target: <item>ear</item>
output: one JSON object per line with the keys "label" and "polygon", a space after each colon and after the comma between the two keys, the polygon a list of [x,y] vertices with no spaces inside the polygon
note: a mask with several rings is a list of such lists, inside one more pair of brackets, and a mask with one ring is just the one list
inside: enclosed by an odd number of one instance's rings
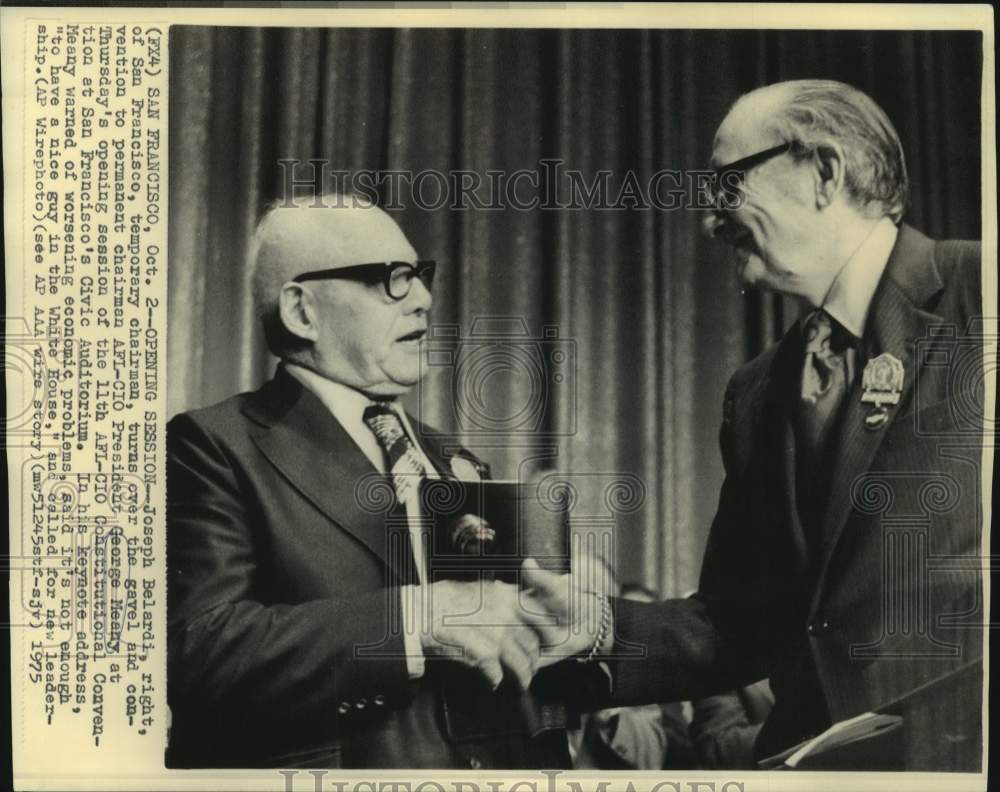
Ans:
{"label": "ear", "polygon": [[278,306],[282,323],[289,332],[305,340],[314,342],[318,340],[319,330],[317,322],[318,312],[313,296],[310,291],[298,283],[288,282],[283,285],[279,294]]}
{"label": "ear", "polygon": [[828,207],[833,201],[844,185],[845,167],[845,159],[843,150],[839,143],[830,140],[817,146],[814,152],[814,170],[815,192],[817,208],[822,209]]}

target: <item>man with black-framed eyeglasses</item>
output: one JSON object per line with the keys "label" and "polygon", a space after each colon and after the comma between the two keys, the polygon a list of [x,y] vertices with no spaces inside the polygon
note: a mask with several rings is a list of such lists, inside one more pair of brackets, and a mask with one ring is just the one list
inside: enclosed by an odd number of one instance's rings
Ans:
{"label": "man with black-framed eyeglasses", "polygon": [[448,447],[396,402],[421,379],[435,262],[420,259],[396,222],[381,209],[354,198],[314,209],[310,201],[271,208],[259,224],[251,244],[254,298],[269,348],[281,361],[274,378],[257,391],[173,418],[168,427],[168,695],[173,718],[167,764],[176,767],[260,767],[533,768],[570,766],[561,707],[544,707],[527,688],[538,661],[538,642],[532,623],[541,617],[520,607],[519,590],[507,583],[431,580],[418,482],[447,475],[470,481],[488,475],[487,465],[454,444]]}
{"label": "man with black-framed eyeglasses", "polygon": [[[838,754],[812,757],[801,769],[980,771],[983,625],[980,542],[983,520],[984,341],[980,244],[972,241],[934,241],[902,222],[909,185],[901,142],[886,113],[858,89],[830,80],[797,80],[757,89],[736,101],[717,131],[712,150],[715,207],[705,215],[704,230],[728,245],[737,274],[744,283],[800,299],[803,313],[780,341],[735,372],[726,391],[720,441],[726,476],[709,536],[698,590],[691,598],[648,604],[613,602],[612,630],[589,626],[568,581],[536,568],[524,577],[553,614],[582,628],[569,640],[543,650],[543,664],[584,650],[606,659],[614,685],[598,706],[693,699],[769,678],[776,702],[755,741],[756,760],[777,756],[839,722],[882,708],[905,719],[904,728],[879,730]],[[601,674],[594,673],[595,689],[607,693]]]}
{"label": "man with black-framed eyeglasses", "polygon": [[381,283],[387,297],[397,301],[405,299],[409,294],[414,280],[419,280],[430,293],[437,263],[432,260],[421,260],[414,263],[403,261],[392,261],[356,264],[302,273],[292,279],[296,284],[310,281],[344,279],[370,283]]}
{"label": "man with black-framed eyeglasses", "polygon": [[784,142],[746,156],[718,167],[713,171],[710,184],[712,202],[717,212],[730,211],[739,208],[742,198],[742,186],[749,171],[773,158],[784,154],[792,150],[795,142]]}

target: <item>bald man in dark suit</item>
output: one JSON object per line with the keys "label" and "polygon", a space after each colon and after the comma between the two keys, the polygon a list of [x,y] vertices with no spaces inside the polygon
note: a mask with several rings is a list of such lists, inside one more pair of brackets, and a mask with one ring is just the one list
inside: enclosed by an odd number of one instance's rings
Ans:
{"label": "bald man in dark suit", "polygon": [[272,380],[257,391],[175,417],[168,426],[168,697],[173,717],[167,763],[174,767],[247,767],[528,768],[569,766],[561,707],[543,705],[527,690],[538,658],[538,641],[514,585],[432,580],[417,492],[420,479],[452,476],[468,480],[486,474],[486,466],[462,449],[447,449],[395,402],[425,373],[420,342],[427,328],[434,263],[420,260],[397,224],[381,209],[339,195],[317,209],[310,202],[272,209],[260,223],[253,244],[255,298],[271,350],[283,361]]}

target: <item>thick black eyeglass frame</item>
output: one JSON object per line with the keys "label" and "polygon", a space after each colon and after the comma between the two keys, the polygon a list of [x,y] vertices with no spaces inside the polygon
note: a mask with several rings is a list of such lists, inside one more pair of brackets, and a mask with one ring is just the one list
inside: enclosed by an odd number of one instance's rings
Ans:
{"label": "thick black eyeglass frame", "polygon": [[740,196],[739,189],[749,170],[791,150],[795,145],[794,141],[789,141],[745,157],[715,169],[712,178],[710,187],[714,205],[716,209],[732,209],[739,206]]}
{"label": "thick black eyeglass frame", "polygon": [[[429,292],[432,286],[436,265],[436,260],[419,260],[414,263],[399,261],[376,262],[302,273],[292,278],[293,282],[300,283],[309,281],[331,279],[350,279],[373,283],[381,282],[387,296],[395,300],[404,299],[411,291],[413,278],[419,278]],[[410,270],[405,280],[405,291],[401,294],[393,294],[391,286],[393,277],[399,270]]]}

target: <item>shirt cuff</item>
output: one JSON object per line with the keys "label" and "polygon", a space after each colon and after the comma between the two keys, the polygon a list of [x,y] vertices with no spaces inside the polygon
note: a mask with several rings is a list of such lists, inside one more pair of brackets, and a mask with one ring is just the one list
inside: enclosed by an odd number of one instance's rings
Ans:
{"label": "shirt cuff", "polygon": [[411,680],[421,678],[425,672],[425,660],[418,628],[422,621],[422,617],[420,604],[423,598],[418,595],[417,587],[412,585],[402,585],[400,589],[403,633],[404,633],[404,645],[408,675]]}
{"label": "shirt cuff", "polygon": [[609,664],[604,661],[598,661],[597,664],[599,668],[603,671],[607,679],[608,689],[609,694],[613,692],[613,676]]}

